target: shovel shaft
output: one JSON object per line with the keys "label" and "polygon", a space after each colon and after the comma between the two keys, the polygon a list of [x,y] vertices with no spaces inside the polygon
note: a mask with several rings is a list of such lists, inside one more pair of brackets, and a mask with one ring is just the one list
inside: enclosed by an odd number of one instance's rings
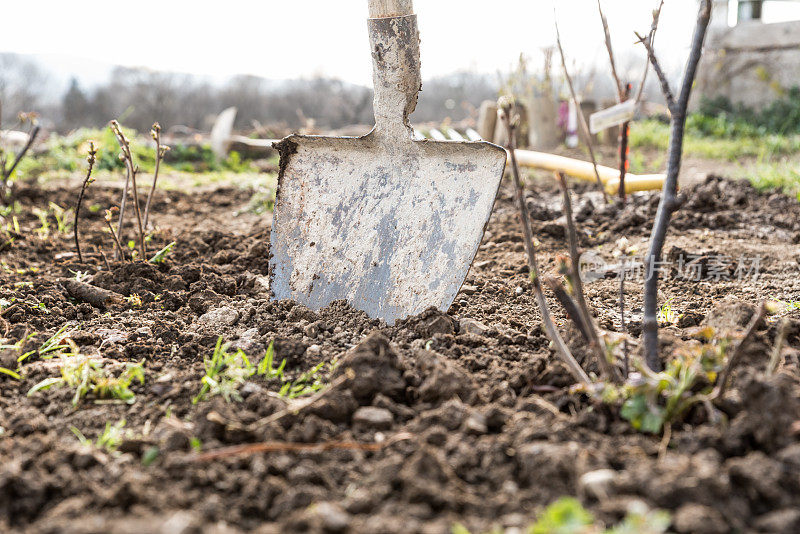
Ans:
{"label": "shovel shaft", "polygon": [[415,109],[419,90],[421,86],[419,35],[416,15],[406,15],[401,17],[369,18],[368,23],[373,65],[375,129],[373,133],[375,137],[390,140],[389,145],[413,139],[408,117]]}
{"label": "shovel shaft", "polygon": [[375,18],[399,17],[413,14],[413,0],[368,0],[369,8],[369,18]]}

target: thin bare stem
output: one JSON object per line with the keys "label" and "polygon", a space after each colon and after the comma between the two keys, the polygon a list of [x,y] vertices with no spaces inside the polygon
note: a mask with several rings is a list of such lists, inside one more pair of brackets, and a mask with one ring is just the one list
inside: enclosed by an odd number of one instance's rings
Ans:
{"label": "thin bare stem", "polygon": [[[130,143],[124,134],[119,124],[116,120],[111,120],[110,126],[118,141],[128,171],[134,204],[134,211],[136,216],[139,241],[140,254],[143,261],[146,260],[146,253],[145,234],[143,229],[138,192],[136,184],[136,175],[139,169],[134,166],[132,154],[130,148]],[[126,186],[123,198],[123,204],[120,211],[120,224],[119,231],[121,232],[125,197],[128,189],[128,182],[126,179]]]}
{"label": "thin bare stem", "polygon": [[[655,39],[661,12],[664,2],[664,0],[660,0],[658,8],[653,13],[653,19],[648,38],[651,48],[655,46]],[[650,65],[650,59],[648,54],[645,61],[645,65],[641,81],[639,85],[635,99],[637,105],[641,100],[647,79]]]}
{"label": "thin bare stem", "polygon": [[568,71],[565,56],[561,42],[557,19],[555,25],[556,30],[557,44],[561,60],[563,72],[570,92],[572,101],[577,113],[582,134],[591,159],[598,187],[602,193],[606,202],[610,202],[609,197],[605,190],[605,186],[599,174],[597,167],[597,162],[589,129],[586,119],[581,109],[579,100],[576,93],[572,79]]}
{"label": "thin bare stem", "polygon": [[607,380],[617,381],[617,374],[606,358],[605,351],[605,346],[598,333],[587,303],[580,273],[580,255],[577,231],[575,225],[569,188],[565,174],[559,171],[556,176],[562,192],[568,239],[570,259],[570,281],[573,287],[575,299],[580,313],[589,335],[590,346],[596,357],[600,369]]}
{"label": "thin bare stem", "polygon": [[112,218],[112,210],[106,210],[104,219],[113,239],[115,246],[116,255],[122,262],[126,259],[125,255],[124,250],[118,237],[116,232],[114,230],[111,222]]}
{"label": "thin bare stem", "polygon": [[762,302],[753,316],[747,328],[743,337],[729,357],[726,365],[720,373],[714,390],[711,394],[711,398],[718,398],[722,396],[728,388],[731,376],[742,357],[744,353],[744,348],[754,335],[759,325],[763,320],[766,314],[766,305]]}
{"label": "thin bare stem", "polygon": [[553,321],[543,292],[537,264],[532,232],[527,208],[525,204],[519,170],[515,150],[516,128],[513,120],[510,115],[513,105],[508,99],[501,103],[501,118],[507,130],[507,149],[511,159],[516,201],[523,231],[524,244],[528,259],[528,263],[535,294],[546,332],[552,341],[557,352],[577,381],[587,385],[591,385],[591,380],[575,359],[558,332]]}
{"label": "thin bare stem", "polygon": [[[122,236],[125,215],[127,206],[127,201],[130,184],[131,172],[126,164],[126,178],[122,194],[119,212],[117,232],[114,237],[120,242],[123,238],[123,234]],[[124,257],[117,257],[117,253],[115,253],[115,259],[124,259]]]}
{"label": "thin bare stem", "polygon": [[[621,332],[625,335],[627,335],[627,327],[625,313],[625,286],[626,272],[625,268],[626,262],[625,258],[623,257],[620,264],[620,271],[619,276],[620,280],[619,291],[619,305],[621,328]],[[630,374],[629,351],[627,339],[625,336],[622,341],[623,357],[623,375],[626,380]]]}
{"label": "thin bare stem", "polygon": [[767,376],[772,376],[777,369],[781,360],[783,348],[787,338],[789,322],[788,318],[782,318],[778,331],[775,343],[766,372]]}
{"label": "thin bare stem", "polygon": [[589,328],[585,323],[578,307],[574,300],[569,294],[560,281],[554,277],[545,277],[544,282],[553,292],[559,302],[565,310],[568,316],[576,326],[587,344],[590,344],[592,338],[589,332]]}
{"label": "thin bare stem", "polygon": [[77,202],[75,211],[73,229],[76,249],[79,262],[83,264],[83,259],[79,239],[79,221],[82,202],[88,185],[92,183],[92,173],[96,158],[97,153],[94,144],[91,140],[89,143],[89,150],[87,158],[88,166],[87,173],[82,185]]}
{"label": "thin bare stem", "polygon": [[622,102],[625,98],[624,97],[625,90],[623,84],[619,78],[616,66],[611,39],[611,36],[607,20],[602,8],[601,0],[598,0],[598,9],[604,32],[605,43],[609,58],[611,71],[612,76],[617,88],[618,102]]}
{"label": "thin bare stem", "polygon": [[9,187],[8,180],[15,170],[19,163],[32,146],[40,131],[40,126],[36,123],[30,133],[27,142],[17,155],[9,168],[5,170],[5,162],[3,163],[2,186],[0,189],[0,200],[5,200],[8,194],[7,190]]}
{"label": "thin bare stem", "polygon": [[[645,360],[651,370],[660,370],[657,311],[658,307],[659,266],[672,215],[682,203],[678,196],[678,180],[681,163],[688,104],[711,15],[712,0],[703,0],[700,7],[689,56],[678,100],[674,102],[668,84],[661,83],[668,101],[672,100],[671,111],[671,130],[668,156],[667,173],[653,228],[648,252],[645,263],[643,338]],[[657,73],[661,71],[651,47],[647,44],[649,57]]]}
{"label": "thin bare stem", "polygon": [[[626,121],[620,126],[619,143],[619,151],[620,173],[618,195],[623,206],[626,202],[626,197],[625,180],[628,166],[629,144],[630,121]],[[629,100],[632,88],[631,84],[627,83],[625,88],[625,92],[623,96],[623,100]]]}
{"label": "thin bare stem", "polygon": [[159,173],[160,164],[170,147],[161,144],[161,129],[160,124],[156,121],[151,130],[151,136],[156,143],[155,152],[156,159],[153,180],[146,202],[144,216],[144,229],[148,228],[150,205],[151,207],[151,201],[155,191]]}

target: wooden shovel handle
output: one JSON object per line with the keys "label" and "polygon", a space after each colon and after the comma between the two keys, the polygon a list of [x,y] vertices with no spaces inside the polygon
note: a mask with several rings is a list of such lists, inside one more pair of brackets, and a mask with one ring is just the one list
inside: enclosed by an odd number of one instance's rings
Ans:
{"label": "wooden shovel handle", "polygon": [[413,14],[413,0],[368,0],[370,18],[384,18],[408,16]]}

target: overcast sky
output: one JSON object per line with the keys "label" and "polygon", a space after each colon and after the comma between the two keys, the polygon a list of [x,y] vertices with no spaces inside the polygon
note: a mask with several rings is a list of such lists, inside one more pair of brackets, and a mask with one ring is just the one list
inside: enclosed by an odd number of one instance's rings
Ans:
{"label": "overcast sky", "polygon": [[[130,2],[110,2],[106,0],[28,0],[3,3],[3,29],[0,35],[0,51],[65,56],[64,64],[80,71],[82,63],[65,59],[78,58],[97,62],[210,75],[216,77],[245,73],[280,79],[322,74],[364,84],[370,84],[370,63],[365,21],[367,9],[366,0],[138,0]],[[538,58],[539,49],[554,43],[553,0],[414,0],[422,36],[422,66],[424,79],[464,69],[490,73],[508,69],[522,52]],[[584,64],[606,62],[595,0],[559,0],[555,2],[567,55]],[[696,13],[696,0],[666,0],[658,43],[663,62],[674,67],[683,63]],[[619,55],[630,49],[642,54],[634,45],[633,32],[647,30],[656,0],[603,0]]]}

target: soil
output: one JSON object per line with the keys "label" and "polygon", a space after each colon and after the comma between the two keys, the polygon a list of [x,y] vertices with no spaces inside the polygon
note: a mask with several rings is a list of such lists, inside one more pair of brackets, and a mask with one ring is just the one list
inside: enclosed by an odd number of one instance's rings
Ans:
{"label": "soil", "polygon": [[[635,432],[615,408],[569,390],[575,381],[550,348],[533,297],[510,187],[504,183],[480,250],[460,294],[447,314],[432,310],[389,327],[340,302],[317,312],[291,302],[271,302],[266,284],[270,217],[248,214],[249,192],[237,189],[161,193],[151,215],[158,227],[148,247],[154,252],[173,240],[177,243],[163,264],[104,262],[96,252],[99,246],[111,260],[113,248],[99,211],[82,214],[83,265],[76,258],[71,234],[38,235],[34,207],[73,205],[77,188],[20,189],[19,236],[1,252],[0,297],[14,304],[3,309],[0,332],[10,345],[35,333],[22,350],[34,350],[64,325],[81,353],[99,357],[110,370],[144,360],[146,381],[132,385],[134,404],[99,404],[89,397],[73,409],[68,387],[25,395],[33,385],[58,373],[56,361],[33,354],[24,365],[22,381],[0,374],[0,532],[71,533],[100,532],[448,532],[457,521],[475,532],[527,526],[546,505],[563,496],[577,496],[598,519],[613,525],[637,502],[670,511],[676,532],[796,532],[800,530],[800,313],[786,309],[788,340],[775,375],[764,373],[779,329],[775,319],[761,324],[721,404],[722,420],[710,420],[702,406],[689,412],[666,437]],[[693,343],[700,325],[735,334],[743,331],[760,299],[800,300],[800,204],[778,194],[759,194],[746,183],[711,177],[684,189],[687,200],[671,228],[661,297],[675,311],[674,324],[661,329],[665,358],[676,347]],[[220,335],[258,362],[271,341],[289,376],[297,376],[321,362],[338,362],[326,380],[334,384],[311,403],[291,404],[276,395],[278,384],[255,377],[242,388],[240,403],[217,397],[193,405],[203,374],[203,358],[210,355]],[[617,247],[642,256],[659,195],[635,194],[624,209],[604,205],[594,192],[581,189],[573,197],[583,245],[596,262],[614,264]],[[550,182],[532,183],[527,193],[544,272],[555,271],[558,255],[566,253],[559,194]],[[600,328],[623,335],[618,311],[619,283],[612,271],[585,286]],[[72,297],[63,282],[80,272],[84,282],[133,298],[100,309]],[[635,352],[641,327],[641,283],[632,278],[625,284],[628,340]],[[127,435],[116,454],[79,443],[70,426],[92,439],[123,418]],[[195,451],[274,441],[272,449],[204,459]],[[589,352],[552,299],[555,317],[578,359],[589,361]],[[113,190],[92,188],[84,205],[116,203]],[[738,279],[737,260],[759,258],[758,275]],[[680,275],[680,256],[694,259],[702,280]],[[14,368],[17,350],[0,352],[0,366]]]}

